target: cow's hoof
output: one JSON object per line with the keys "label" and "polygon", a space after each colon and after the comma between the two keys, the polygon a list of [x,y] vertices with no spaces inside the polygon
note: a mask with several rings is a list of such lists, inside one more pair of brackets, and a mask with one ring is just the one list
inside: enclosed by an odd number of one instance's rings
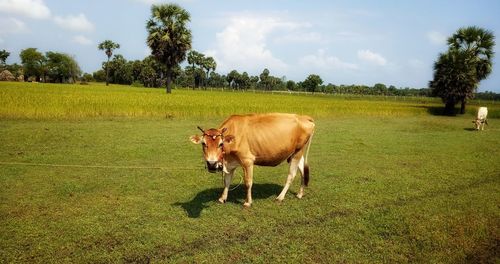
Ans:
{"label": "cow's hoof", "polygon": [[251,207],[251,203],[246,202],[242,205],[246,208],[250,208]]}
{"label": "cow's hoof", "polygon": [[281,203],[284,199],[284,198],[278,196],[276,199],[276,201]]}
{"label": "cow's hoof", "polygon": [[303,194],[300,194],[300,193],[295,196],[299,199],[301,199],[303,196]]}
{"label": "cow's hoof", "polygon": [[218,199],[219,203],[223,204],[227,201],[225,199],[221,198]]}

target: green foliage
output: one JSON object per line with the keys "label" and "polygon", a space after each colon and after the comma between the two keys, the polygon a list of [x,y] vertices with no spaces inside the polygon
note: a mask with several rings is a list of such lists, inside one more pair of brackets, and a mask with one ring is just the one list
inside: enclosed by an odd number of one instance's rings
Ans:
{"label": "green foliage", "polygon": [[191,49],[191,33],[186,24],[190,21],[190,16],[188,12],[176,4],[163,4],[161,5],[152,5],[151,12],[151,17],[148,21],[146,27],[148,32],[147,43],[150,48],[155,59],[166,67],[166,92],[171,93],[171,84],[173,68],[185,59],[187,51]]}
{"label": "green foliage", "polygon": [[36,80],[44,80],[47,71],[46,66],[46,57],[40,52],[35,48],[28,48],[20,51],[20,56],[22,65],[23,64],[25,79],[32,76],[36,77]]}
{"label": "green foliage", "polygon": [[95,80],[92,74],[86,73],[85,72],[82,76],[81,80],[84,82],[91,82],[95,81]]}
{"label": "green foliage", "polygon": [[95,81],[100,82],[105,82],[106,80],[106,73],[103,69],[99,70],[93,73],[92,75],[95,80]]}
{"label": "green foliage", "polygon": [[116,49],[120,48],[120,44],[114,42],[110,40],[106,40],[98,44],[98,49],[101,50],[105,51],[105,53],[109,60],[113,54],[113,51]]}
{"label": "green foliage", "polygon": [[448,52],[440,55],[434,65],[434,77],[429,85],[433,90],[433,94],[441,97],[445,105],[445,112],[448,114],[454,114],[454,108],[456,103],[461,102],[461,114],[465,113],[465,107],[467,100],[473,97],[480,81],[484,79],[491,73],[492,67],[493,50],[495,45],[494,36],[492,32],[478,27],[473,26],[461,28],[448,39]]}
{"label": "green foliage", "polygon": [[0,66],[4,67],[6,65],[6,61],[9,56],[10,56],[10,52],[9,52],[4,49],[2,50],[0,50]]}
{"label": "green foliage", "polygon": [[76,61],[70,56],[64,53],[52,52],[48,51],[46,54],[47,61],[46,64],[47,74],[49,81],[54,82],[59,82],[63,83],[66,82],[70,82],[74,83],[80,75],[81,71]]}
{"label": "green foliage", "polygon": [[309,91],[314,93],[319,85],[321,85],[323,82],[319,75],[313,74],[311,74],[306,78],[302,84],[302,85],[306,91]]}
{"label": "green foliage", "polygon": [[446,106],[445,110],[447,114],[454,114],[454,107],[456,103],[461,101],[465,98],[471,98],[478,82],[474,65],[466,62],[469,57],[465,52],[457,50],[451,50],[448,52],[440,55],[434,66],[434,79],[429,84],[433,92],[433,96],[441,97]]}

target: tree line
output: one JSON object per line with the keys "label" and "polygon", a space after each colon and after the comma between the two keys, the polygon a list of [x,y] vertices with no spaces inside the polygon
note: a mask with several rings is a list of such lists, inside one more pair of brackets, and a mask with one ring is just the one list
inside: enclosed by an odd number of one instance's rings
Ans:
{"label": "tree line", "polygon": [[[273,76],[269,70],[265,69],[257,76],[250,75],[246,72],[230,71],[226,76],[216,72],[217,63],[213,58],[192,49],[191,43],[192,39],[191,30],[186,26],[190,19],[190,14],[177,4],[154,4],[151,8],[151,16],[146,25],[147,34],[146,42],[151,51],[151,55],[141,60],[127,61],[121,54],[113,55],[113,51],[120,48],[119,44],[107,39],[98,45],[98,49],[104,51],[108,60],[102,63],[102,69],[90,74],[83,74],[82,81],[103,81],[107,83],[128,84],[147,87],[165,87],[167,93],[171,93],[172,85],[202,89],[209,87],[238,90],[258,89],[267,91],[280,90],[349,94],[435,96],[443,98],[446,113],[453,114],[457,103],[461,104],[461,113],[465,112],[466,103],[476,95],[482,98],[499,98],[495,93],[477,93],[478,84],[491,73],[494,44],[494,35],[490,31],[476,27],[461,28],[448,39],[448,51],[439,55],[434,65],[434,77],[429,83],[429,88],[398,88],[379,83],[373,86],[359,85],[336,85],[329,83],[325,85],[319,75],[311,74],[303,81],[297,82],[281,77]],[[5,60],[10,54],[4,50],[0,52],[1,67],[10,71],[15,78],[29,80],[59,82],[73,82],[80,76],[81,71],[74,58],[64,53],[52,52],[40,53],[34,47],[20,51],[22,65],[6,65]],[[183,68],[179,65],[187,59],[187,65]]]}
{"label": "tree line", "polygon": [[13,80],[28,81],[51,82],[57,82],[61,83],[70,82],[75,82],[79,80],[82,72],[74,57],[64,53],[49,51],[43,53],[34,48],[27,48],[22,50],[19,55],[21,60],[21,65],[15,63],[10,65],[6,65],[6,60],[10,55],[10,53],[4,50],[0,50],[0,70],[3,74],[3,78]]}

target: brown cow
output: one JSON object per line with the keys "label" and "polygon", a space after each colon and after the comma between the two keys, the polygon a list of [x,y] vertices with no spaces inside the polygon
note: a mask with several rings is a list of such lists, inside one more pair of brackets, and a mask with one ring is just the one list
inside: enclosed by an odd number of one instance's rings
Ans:
{"label": "brown cow", "polygon": [[198,127],[203,132],[202,136],[195,135],[189,138],[195,144],[202,144],[205,161],[209,172],[223,171],[224,179],[224,190],[218,202],[224,203],[227,199],[229,187],[235,170],[238,166],[242,166],[244,173],[244,182],[247,189],[247,194],[244,206],[249,207],[252,203],[251,189],[253,181],[253,165],[268,166],[277,166],[285,160],[289,162],[289,171],[285,186],[282,191],[276,199],[282,201],[299,168],[302,176],[302,183],[297,197],[302,198],[309,179],[309,169],[307,163],[307,155],[311,142],[315,125],[312,117],[293,114],[272,113],[266,114],[234,115],[225,120],[219,128],[204,130]]}

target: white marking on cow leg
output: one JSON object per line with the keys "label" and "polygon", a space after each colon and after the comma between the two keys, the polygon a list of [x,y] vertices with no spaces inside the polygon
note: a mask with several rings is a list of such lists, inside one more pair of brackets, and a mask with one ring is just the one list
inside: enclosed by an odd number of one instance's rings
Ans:
{"label": "white marking on cow leg", "polygon": [[250,166],[243,167],[244,173],[244,180],[247,191],[246,199],[243,205],[245,206],[243,207],[250,207],[252,203],[252,197],[251,190],[253,183],[253,165],[248,165]]}
{"label": "white marking on cow leg", "polygon": [[221,203],[225,203],[227,199],[228,195],[229,188],[234,174],[235,168],[229,171],[229,173],[224,173],[224,188],[221,197],[217,200]]}
{"label": "white marking on cow leg", "polygon": [[304,157],[302,156],[299,162],[298,167],[300,171],[301,175],[301,185],[299,191],[296,196],[296,197],[300,199],[303,197],[304,193],[305,184],[304,175],[304,166],[305,162],[304,161]]}
{"label": "white marking on cow leg", "polygon": [[299,163],[299,161],[295,158],[293,158],[290,163],[289,172],[285,185],[283,189],[279,195],[276,199],[281,202],[284,199],[287,192],[296,175]]}

